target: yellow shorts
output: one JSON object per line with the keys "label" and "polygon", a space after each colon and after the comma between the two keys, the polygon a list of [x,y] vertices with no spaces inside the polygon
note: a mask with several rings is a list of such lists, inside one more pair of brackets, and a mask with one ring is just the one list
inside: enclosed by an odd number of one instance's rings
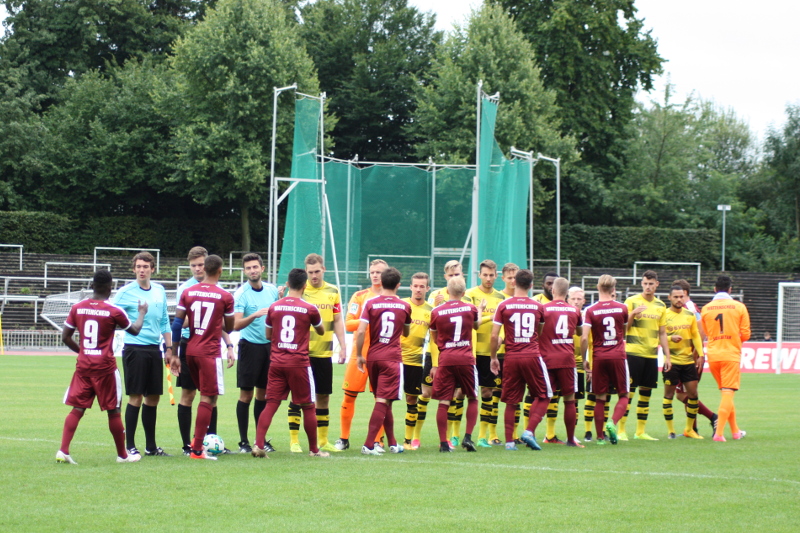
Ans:
{"label": "yellow shorts", "polygon": [[737,361],[718,361],[709,363],[710,370],[720,389],[728,389],[739,390],[740,384],[740,363]]}
{"label": "yellow shorts", "polygon": [[347,391],[358,392],[364,392],[368,379],[368,375],[366,365],[364,367],[364,372],[359,371],[357,364],[357,359],[354,355],[349,359],[345,374],[342,389]]}

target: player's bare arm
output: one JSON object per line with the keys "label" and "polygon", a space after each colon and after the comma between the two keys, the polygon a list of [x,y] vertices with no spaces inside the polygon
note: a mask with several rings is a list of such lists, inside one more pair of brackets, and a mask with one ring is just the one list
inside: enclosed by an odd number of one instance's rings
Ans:
{"label": "player's bare arm", "polygon": [[365,360],[362,352],[365,338],[365,334],[367,327],[367,322],[361,322],[356,332],[356,342],[357,364],[358,371],[365,372]]}
{"label": "player's bare arm", "polygon": [[499,334],[501,326],[500,324],[494,324],[492,330],[490,340],[490,358],[491,356],[490,369],[494,375],[498,375],[500,371],[500,366],[499,361],[497,357],[497,352],[499,348]]}
{"label": "player's bare arm", "polygon": [[246,317],[244,317],[244,312],[238,312],[234,314],[234,322],[233,331],[240,331],[248,326],[256,319],[263,316],[266,316],[268,312],[268,307],[265,307]]}
{"label": "player's bare arm", "polygon": [[[434,380],[436,371],[438,367],[438,356],[434,359],[432,354],[432,367],[430,371],[429,375],[431,379],[431,383]],[[438,332],[434,330],[429,330],[430,340],[431,345],[437,345]]]}
{"label": "player's bare arm", "polygon": [[79,353],[80,348],[76,341],[75,341],[73,337],[75,329],[64,325],[62,328],[62,333],[61,338],[63,343],[71,350],[76,353]]}
{"label": "player's bare arm", "polygon": [[344,364],[346,357],[346,350],[345,329],[344,318],[341,312],[334,315],[334,323],[333,325],[334,333],[339,343],[339,353],[337,361],[338,364]]}
{"label": "player's bare arm", "polygon": [[[591,328],[587,326],[582,328],[580,343],[580,349],[582,354],[587,354],[588,346],[588,339],[589,333]],[[584,370],[588,377],[591,375],[591,362],[588,357],[584,357]]]}
{"label": "player's bare arm", "polygon": [[660,343],[664,356],[664,363],[663,367],[665,371],[670,371],[672,364],[670,358],[670,354],[668,341],[665,326],[659,326],[659,335]]}

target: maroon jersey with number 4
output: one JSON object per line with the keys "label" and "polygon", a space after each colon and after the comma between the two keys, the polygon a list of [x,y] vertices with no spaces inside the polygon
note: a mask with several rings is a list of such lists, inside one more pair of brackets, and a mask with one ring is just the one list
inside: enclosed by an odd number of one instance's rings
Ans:
{"label": "maroon jersey with number 4", "polygon": [[80,336],[79,351],[76,368],[79,373],[85,376],[98,376],[110,373],[117,369],[113,348],[114,332],[117,328],[128,329],[131,325],[130,320],[124,310],[104,300],[86,299],[72,306],[65,323],[67,327],[78,331]]}
{"label": "maroon jersey with number 4", "polygon": [[593,359],[620,360],[627,360],[624,341],[626,327],[628,319],[628,307],[622,303],[614,301],[599,301],[586,309],[584,321],[584,325],[591,328],[593,348]]}
{"label": "maroon jersey with number 4", "polygon": [[449,300],[431,311],[430,331],[437,332],[437,345],[440,351],[438,366],[475,365],[475,360],[472,348],[472,334],[474,325],[479,319],[477,308],[472,304],[457,300]]}
{"label": "maroon jersey with number 4", "polygon": [[537,331],[543,316],[543,305],[528,297],[512,297],[501,302],[498,306],[493,320],[494,324],[503,326],[506,350],[504,359],[509,359],[517,357],[541,357]]}
{"label": "maroon jersey with number 4", "polygon": [[316,306],[296,297],[285,297],[272,304],[269,309],[266,319],[266,327],[272,329],[270,340],[272,344],[270,355],[270,365],[278,367],[309,367],[310,363],[308,354],[309,344],[310,328],[321,325],[321,316]]}
{"label": "maroon jersey with number 4", "polygon": [[575,308],[562,300],[555,300],[543,306],[543,324],[539,341],[540,350],[548,369],[571,368],[576,368],[574,352],[574,336],[576,327],[582,323],[580,314]]}
{"label": "maroon jersey with number 4", "polygon": [[367,323],[369,327],[370,343],[367,354],[368,361],[385,361],[402,362],[400,339],[403,332],[403,326],[411,324],[411,308],[409,303],[403,301],[396,296],[378,296],[367,301],[363,309],[360,320]]}
{"label": "maroon jersey with number 4", "polygon": [[221,339],[224,317],[234,315],[234,299],[231,294],[218,286],[205,283],[199,283],[183,291],[176,309],[185,309],[189,323],[190,335],[186,353],[191,356],[216,358],[221,356]]}

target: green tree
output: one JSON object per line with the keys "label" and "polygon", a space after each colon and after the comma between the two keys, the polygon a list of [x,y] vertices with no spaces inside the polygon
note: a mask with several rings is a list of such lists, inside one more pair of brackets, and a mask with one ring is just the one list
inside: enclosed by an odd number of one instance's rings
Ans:
{"label": "green tree", "polygon": [[[175,111],[176,128],[174,137],[177,170],[170,184],[173,189],[201,204],[210,205],[222,201],[235,203],[242,222],[242,250],[250,249],[250,209],[267,203],[268,196],[273,106],[273,88],[297,84],[298,90],[307,94],[317,94],[319,86],[313,64],[299,37],[299,30],[282,3],[276,0],[220,0],[195,29],[177,43],[173,63],[179,77],[175,92],[165,96],[162,104]],[[281,140],[276,166],[286,175],[291,147],[290,135],[291,119],[288,113],[281,113],[278,132]]]}
{"label": "green tree", "polygon": [[643,32],[643,20],[637,18],[633,0],[494,0],[508,10],[532,45],[545,88],[555,91],[562,134],[576,137],[583,161],[608,179],[616,175],[624,164],[623,153],[627,127],[632,118],[636,89],[652,90],[654,76],[660,73],[663,60],[657,53],[657,44],[649,32]]}
{"label": "green tree", "polygon": [[789,207],[793,217],[788,225],[795,238],[800,238],[800,105],[787,105],[786,112],[786,121],[781,130],[773,128],[769,130],[765,144],[766,164],[773,174],[776,186],[770,196],[781,197]]}
{"label": "green tree", "polygon": [[321,89],[328,93],[330,110],[339,119],[333,131],[336,153],[340,157],[349,159],[358,155],[362,160],[405,161],[409,159],[414,141],[408,128],[415,110],[414,91],[418,83],[424,83],[429,78],[435,46],[442,35],[434,30],[434,16],[423,14],[405,0],[318,0],[302,8],[302,34],[309,53],[317,66]]}

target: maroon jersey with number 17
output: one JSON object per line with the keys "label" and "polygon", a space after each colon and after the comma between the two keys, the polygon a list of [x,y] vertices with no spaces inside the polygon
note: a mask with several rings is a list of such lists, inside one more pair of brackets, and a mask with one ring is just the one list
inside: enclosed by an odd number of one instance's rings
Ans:
{"label": "maroon jersey with number 17", "polygon": [[221,356],[221,337],[224,317],[234,315],[234,299],[231,294],[218,286],[205,283],[199,283],[183,291],[176,309],[185,309],[189,323],[190,335],[186,353],[191,356],[216,358]]}
{"label": "maroon jersey with number 17", "polygon": [[271,339],[270,365],[278,367],[310,367],[310,361],[308,357],[310,328],[321,325],[321,316],[317,307],[298,298],[290,297],[285,297],[272,304],[269,309],[266,319],[266,327],[272,328]]}
{"label": "maroon jersey with number 17", "polygon": [[520,357],[541,357],[537,331],[543,316],[543,305],[528,297],[512,297],[500,302],[496,310],[493,323],[503,326],[506,349],[505,354],[505,359]]}
{"label": "maroon jersey with number 17", "polygon": [[574,352],[574,336],[576,327],[582,323],[580,314],[575,308],[562,300],[555,300],[543,306],[543,324],[539,341],[540,349],[546,365],[548,369],[571,368],[576,368]]}
{"label": "maroon jersey with number 17", "polygon": [[83,375],[88,376],[94,375],[98,376],[110,373],[117,369],[113,348],[114,332],[117,328],[128,329],[131,325],[130,320],[124,310],[104,300],[87,299],[73,305],[64,325],[79,332],[80,338],[76,370]]}
{"label": "maroon jersey with number 17", "polygon": [[430,330],[437,333],[437,345],[440,351],[438,366],[475,365],[475,360],[472,348],[472,335],[474,324],[479,318],[477,309],[473,304],[463,302],[459,300],[450,300],[431,310]]}
{"label": "maroon jersey with number 17", "polygon": [[626,360],[625,343],[625,332],[628,319],[628,310],[626,305],[615,301],[599,301],[586,309],[584,321],[584,325],[591,328],[593,347],[593,359]]}
{"label": "maroon jersey with number 17", "polygon": [[363,309],[360,320],[369,325],[370,344],[368,350],[367,357],[369,361],[387,361],[402,362],[400,338],[403,332],[403,326],[411,324],[411,308],[409,303],[403,301],[396,296],[378,296],[367,301]]}

